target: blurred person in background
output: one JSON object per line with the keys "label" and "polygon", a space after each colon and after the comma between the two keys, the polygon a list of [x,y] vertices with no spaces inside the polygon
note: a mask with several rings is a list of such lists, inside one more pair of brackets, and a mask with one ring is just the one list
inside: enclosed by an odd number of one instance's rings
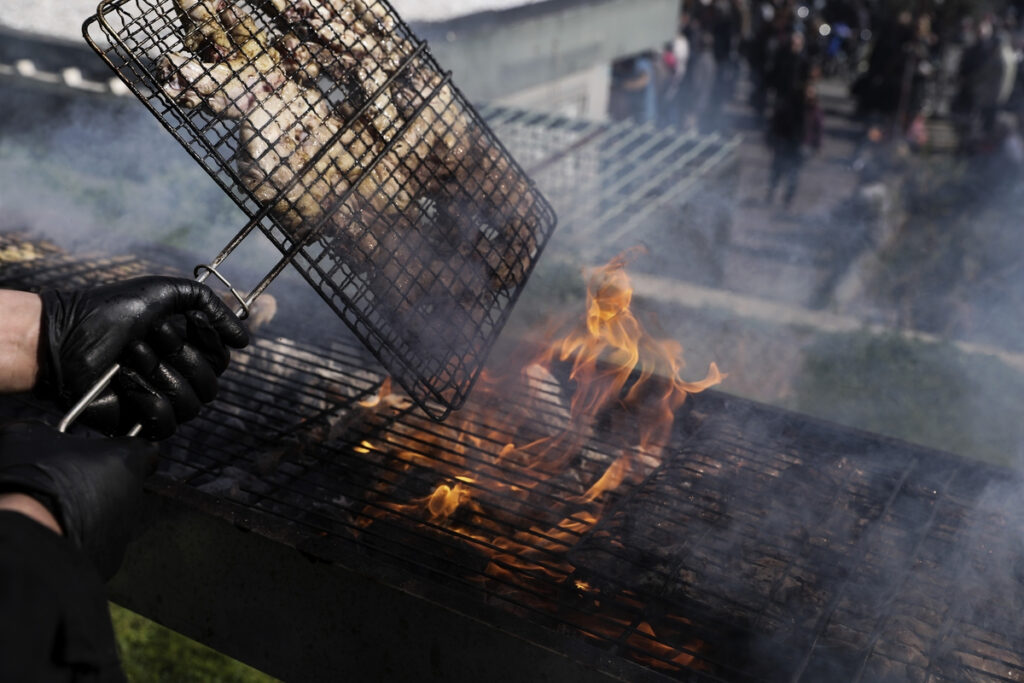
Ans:
{"label": "blurred person in background", "polygon": [[769,132],[769,140],[772,150],[771,174],[766,199],[769,204],[773,202],[779,185],[784,183],[783,203],[786,208],[790,207],[797,191],[800,171],[805,159],[805,148],[817,151],[821,147],[823,132],[823,114],[817,99],[816,87],[808,83],[800,90],[791,90],[776,101]]}
{"label": "blurred person in background", "polygon": [[1001,37],[995,25],[995,15],[987,14],[976,25],[970,26],[970,42],[964,50],[959,65],[957,77],[957,92],[951,105],[962,151],[970,151],[985,143],[984,139],[991,136],[994,132],[997,113],[1001,103],[1008,101],[1010,94],[1006,79],[1008,64]]}
{"label": "blurred person in background", "polygon": [[714,9],[713,22],[710,27],[713,38],[713,52],[716,65],[715,84],[709,121],[714,124],[712,130],[720,128],[723,120],[722,113],[724,105],[734,97],[738,76],[737,51],[743,37],[744,13],[741,9],[741,0],[716,0],[713,4]]}
{"label": "blurred person in background", "polygon": [[749,102],[759,116],[763,115],[767,105],[768,89],[769,59],[774,48],[775,34],[775,5],[767,0],[762,0],[756,4],[753,14],[752,34],[746,49],[749,76],[751,83],[751,92]]}
{"label": "blurred person in background", "polygon": [[612,91],[609,103],[609,115],[615,120],[631,119],[640,124],[656,124],[658,119],[657,70],[655,64],[656,56],[648,52],[613,64],[612,75]]}
{"label": "blurred person in background", "polygon": [[[705,62],[705,50],[715,65],[694,63],[693,69],[701,71],[695,75],[693,84],[696,94],[700,99],[695,124],[704,132],[711,132],[721,127],[723,106],[733,98],[738,77],[737,54],[745,35],[750,31],[750,19],[746,0],[698,0],[683,6],[691,14],[693,26],[698,27],[700,36],[690,47],[698,50],[698,58]],[[704,80],[711,77],[711,85],[707,86]]]}
{"label": "blurred person in background", "polygon": [[715,90],[717,66],[713,53],[713,37],[709,34],[703,31],[699,36],[694,62],[690,66],[688,86],[689,106],[686,128],[706,131],[714,127],[714,123],[711,119],[713,115],[713,99]]}
{"label": "blurred person in background", "polygon": [[844,22],[829,25],[828,40],[824,55],[823,72],[826,76],[833,77],[847,78],[854,64],[852,64],[854,52],[853,44],[855,43],[852,28]]}
{"label": "blurred person in background", "polygon": [[857,101],[858,114],[869,120],[884,120],[891,128],[895,123],[901,107],[905,105],[905,89],[907,89],[912,46],[916,33],[913,15],[908,11],[899,12],[895,21],[885,23],[879,28],[876,41],[872,47],[867,69],[851,86],[851,92]]}
{"label": "blurred person in background", "polygon": [[793,97],[801,98],[812,77],[812,66],[805,50],[805,38],[802,32],[793,30],[789,33],[776,50],[769,75],[769,85],[775,99],[775,109],[781,103],[783,107],[791,107]]}
{"label": "blurred person in background", "polygon": [[937,71],[935,60],[939,59],[936,47],[938,40],[932,29],[932,15],[926,11],[917,16],[913,38],[905,44],[906,59],[903,65],[905,70],[900,94],[898,118],[893,121],[913,149],[921,149],[927,144],[928,137],[925,119],[939,106],[935,100]]}
{"label": "blurred person in background", "polygon": [[677,127],[682,125],[685,91],[684,87],[690,56],[690,48],[688,39],[682,30],[682,24],[681,29],[672,41],[664,46],[660,61],[659,114],[660,125]]}

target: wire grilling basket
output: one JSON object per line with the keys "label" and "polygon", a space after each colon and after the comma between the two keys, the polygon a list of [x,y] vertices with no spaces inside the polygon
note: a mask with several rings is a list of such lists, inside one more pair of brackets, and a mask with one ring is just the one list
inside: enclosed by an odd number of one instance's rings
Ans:
{"label": "wire grilling basket", "polygon": [[[197,275],[224,279],[245,309],[288,264],[295,267],[426,413],[438,421],[462,404],[557,221],[553,210],[427,50],[387,3],[344,0],[105,0],[83,28],[87,41],[250,219],[210,264],[197,267]],[[245,299],[216,269],[257,227],[281,251],[282,257]]]}

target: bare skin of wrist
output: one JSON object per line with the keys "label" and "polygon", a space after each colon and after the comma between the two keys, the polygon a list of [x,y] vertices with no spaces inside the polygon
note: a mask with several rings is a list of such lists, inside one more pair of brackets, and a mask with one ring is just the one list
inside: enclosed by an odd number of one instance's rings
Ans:
{"label": "bare skin of wrist", "polygon": [[42,303],[38,295],[26,292],[7,290],[0,290],[0,393],[15,393],[29,391],[34,386],[38,372],[38,351]]}
{"label": "bare skin of wrist", "polygon": [[53,531],[59,535],[63,535],[62,530],[57,521],[47,508],[30,495],[19,493],[5,493],[0,495],[0,510],[8,510],[23,514]]}

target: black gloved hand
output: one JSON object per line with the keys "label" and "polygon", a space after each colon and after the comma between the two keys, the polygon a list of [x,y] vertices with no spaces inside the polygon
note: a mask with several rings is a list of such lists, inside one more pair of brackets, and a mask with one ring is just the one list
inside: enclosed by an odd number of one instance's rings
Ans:
{"label": "black gloved hand", "polygon": [[230,355],[227,347],[240,348],[248,344],[248,334],[232,311],[205,285],[185,279],[162,277],[144,277],[79,291],[42,291],[43,308],[40,335],[39,374],[35,392],[68,408],[78,401],[115,362],[123,366],[108,389],[82,414],[82,421],[108,434],[124,434],[136,424],[143,424],[142,435],[152,440],[171,436],[178,424],[195,416],[203,403],[213,400],[217,392],[217,378],[227,367]]}
{"label": "black gloved hand", "polygon": [[31,495],[47,506],[57,519],[66,537],[92,561],[105,581],[113,576],[119,567],[136,521],[141,500],[143,478],[156,466],[156,446],[140,439],[124,437],[113,439],[80,437],[60,433],[54,428],[37,421],[19,421],[0,425],[0,493],[20,492]]}

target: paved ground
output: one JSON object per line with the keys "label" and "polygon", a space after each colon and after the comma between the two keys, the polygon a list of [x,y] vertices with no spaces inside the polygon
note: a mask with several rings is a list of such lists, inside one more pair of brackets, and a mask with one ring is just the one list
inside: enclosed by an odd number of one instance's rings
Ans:
{"label": "paved ground", "polygon": [[852,166],[861,126],[850,119],[852,103],[846,98],[843,85],[837,82],[825,82],[818,88],[826,118],[822,149],[808,158],[801,172],[796,197],[788,208],[777,198],[771,204],[765,199],[770,175],[771,153],[752,111],[739,103],[731,108],[737,127],[746,136],[740,150],[739,179],[731,232],[722,256],[724,277],[720,285],[726,290],[811,308],[821,307],[852,257],[857,241],[842,213],[842,207],[855,191],[859,179]]}

